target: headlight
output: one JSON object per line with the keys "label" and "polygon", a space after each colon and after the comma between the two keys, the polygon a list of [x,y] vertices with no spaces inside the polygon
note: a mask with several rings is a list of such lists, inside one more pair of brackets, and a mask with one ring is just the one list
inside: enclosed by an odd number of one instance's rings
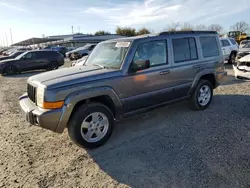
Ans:
{"label": "headlight", "polygon": [[37,100],[36,98],[37,104],[38,106],[43,107],[44,99],[44,89],[40,87],[38,87],[37,90],[37,96],[36,94]]}

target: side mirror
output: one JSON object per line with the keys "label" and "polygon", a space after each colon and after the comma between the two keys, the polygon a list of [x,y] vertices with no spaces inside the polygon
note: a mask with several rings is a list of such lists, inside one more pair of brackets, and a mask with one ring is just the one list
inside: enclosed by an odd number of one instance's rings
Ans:
{"label": "side mirror", "polygon": [[148,60],[137,60],[136,62],[132,62],[130,68],[130,72],[133,73],[137,72],[138,71],[144,70],[150,68],[150,61]]}

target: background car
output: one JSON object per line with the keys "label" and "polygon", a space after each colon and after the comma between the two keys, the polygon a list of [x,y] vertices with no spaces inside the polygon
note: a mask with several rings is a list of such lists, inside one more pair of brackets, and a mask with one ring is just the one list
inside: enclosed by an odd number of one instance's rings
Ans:
{"label": "background car", "polygon": [[56,51],[60,53],[65,57],[66,57],[66,52],[68,51],[66,47],[62,46],[58,46],[56,47],[52,47],[51,50]]}
{"label": "background car", "polygon": [[18,56],[25,52],[26,51],[16,51],[14,52],[8,56],[6,56],[0,57],[0,61],[10,59],[14,59]]}
{"label": "background car", "polygon": [[238,53],[237,54],[236,60],[238,60],[245,56],[250,54],[250,43],[246,43],[244,46],[243,44],[241,48],[240,48]]}
{"label": "background car", "polygon": [[242,48],[245,44],[250,43],[250,40],[244,40],[240,42],[239,48]]}
{"label": "background car", "polygon": [[229,64],[233,64],[235,61],[237,54],[237,53],[239,49],[237,42],[232,38],[220,38],[220,40],[221,44],[224,57],[224,59],[228,61]]}
{"label": "background car", "polygon": [[46,50],[42,51],[30,51],[23,53],[15,58],[16,59],[12,59],[0,61],[0,73],[6,75],[14,74],[19,73],[24,71],[37,70],[41,69],[52,70],[56,69],[60,66],[64,65],[64,59],[63,55],[55,51],[51,51]]}
{"label": "background car", "polygon": [[[238,79],[248,79],[249,81],[250,77],[250,55],[248,52],[248,55],[246,55],[238,60],[233,66],[235,77]],[[248,43],[247,45],[249,45]]]}
{"label": "background car", "polygon": [[71,66],[83,66],[85,63],[88,57],[89,56],[86,56],[82,57],[82,58],[77,60],[73,62]]}
{"label": "background car", "polygon": [[83,47],[81,47],[74,50],[70,51],[66,53],[66,57],[70,59],[71,60],[76,60],[81,58],[81,57],[89,55],[94,48],[95,48],[96,44],[87,44]]}

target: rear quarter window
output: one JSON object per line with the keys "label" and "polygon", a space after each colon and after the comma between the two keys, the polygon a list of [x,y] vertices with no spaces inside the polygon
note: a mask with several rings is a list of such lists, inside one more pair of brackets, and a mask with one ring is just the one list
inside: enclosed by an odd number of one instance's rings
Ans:
{"label": "rear quarter window", "polygon": [[217,41],[215,36],[202,36],[204,37],[200,37],[200,41],[202,49],[203,57],[205,58],[210,57],[214,57],[219,55],[219,49]]}

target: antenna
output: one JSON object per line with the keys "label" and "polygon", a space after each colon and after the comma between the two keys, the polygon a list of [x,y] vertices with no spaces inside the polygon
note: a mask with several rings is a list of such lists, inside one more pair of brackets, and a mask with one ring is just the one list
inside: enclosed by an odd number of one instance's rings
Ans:
{"label": "antenna", "polygon": [[10,35],[11,41],[11,45],[13,45],[13,44],[12,31],[10,27]]}

